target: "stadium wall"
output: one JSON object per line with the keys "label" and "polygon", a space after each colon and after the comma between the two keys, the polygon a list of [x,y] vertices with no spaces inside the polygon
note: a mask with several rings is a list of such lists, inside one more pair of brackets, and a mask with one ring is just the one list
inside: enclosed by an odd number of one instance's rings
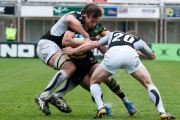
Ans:
{"label": "stadium wall", "polygon": [[[27,42],[17,42],[13,43],[5,42],[0,42],[0,58],[38,58],[36,51],[37,43]],[[157,57],[156,60],[172,60],[179,61],[180,59],[180,45],[176,44],[148,44],[154,51],[155,52]],[[95,50],[94,48],[93,53],[96,58],[103,58],[103,54],[101,54],[96,48]]]}
{"label": "stadium wall", "polygon": [[[118,29],[125,32],[133,28],[143,40],[150,44],[153,43],[180,43],[180,35],[178,31],[180,31],[180,18],[179,14],[180,10],[180,0],[77,0],[76,2],[72,2],[75,0],[68,0],[70,1],[62,0],[0,0],[1,7],[0,8],[0,26],[1,24],[0,31],[1,35],[0,36],[0,41],[5,41],[5,27],[8,26],[11,21],[13,21],[18,29],[17,38],[17,42],[37,42],[43,34],[45,34],[56,22],[61,16],[71,10],[80,10],[86,3],[90,2],[94,2],[98,4],[102,9],[103,15],[100,21],[102,24],[106,26],[108,30],[113,31]],[[8,12],[8,7],[13,8],[15,12]]]}

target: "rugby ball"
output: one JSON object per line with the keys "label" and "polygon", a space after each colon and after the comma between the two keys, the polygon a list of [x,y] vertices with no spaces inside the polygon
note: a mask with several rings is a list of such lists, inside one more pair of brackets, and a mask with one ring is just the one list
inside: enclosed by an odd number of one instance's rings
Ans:
{"label": "rugby ball", "polygon": [[86,39],[82,38],[74,38],[75,40],[84,41]]}

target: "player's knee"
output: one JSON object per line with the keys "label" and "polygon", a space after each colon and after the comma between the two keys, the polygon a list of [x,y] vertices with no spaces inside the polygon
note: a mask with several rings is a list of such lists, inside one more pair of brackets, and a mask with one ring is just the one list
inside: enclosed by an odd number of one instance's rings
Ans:
{"label": "player's knee", "polygon": [[111,79],[108,83],[105,84],[112,90],[116,89],[120,87],[118,82],[113,78],[111,76],[110,80]]}
{"label": "player's knee", "polygon": [[74,72],[76,71],[76,67],[72,61],[66,61],[62,67],[62,69],[66,69],[71,71]]}
{"label": "player's knee", "polygon": [[62,69],[69,75],[67,76],[72,76],[75,72],[76,70],[76,66],[74,65],[72,61],[66,61],[60,69]]}
{"label": "player's knee", "polygon": [[[68,66],[68,63],[70,65],[73,64],[73,63],[72,64],[71,60],[67,55],[63,54],[59,54],[56,58],[54,62],[54,69],[55,69],[59,70],[63,68],[63,67],[66,68],[67,65]],[[73,70],[73,68],[74,70],[73,65],[72,66],[72,68],[70,67],[71,66],[67,67],[68,68]]]}

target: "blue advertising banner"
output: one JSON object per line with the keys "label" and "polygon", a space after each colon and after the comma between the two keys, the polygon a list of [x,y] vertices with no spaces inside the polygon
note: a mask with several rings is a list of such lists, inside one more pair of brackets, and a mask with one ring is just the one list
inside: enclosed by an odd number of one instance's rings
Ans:
{"label": "blue advertising banner", "polygon": [[117,8],[102,8],[103,16],[104,17],[117,17]]}
{"label": "blue advertising banner", "polygon": [[180,19],[180,7],[169,7],[171,8],[166,8],[166,18],[174,18],[172,19],[176,18],[174,19]]}

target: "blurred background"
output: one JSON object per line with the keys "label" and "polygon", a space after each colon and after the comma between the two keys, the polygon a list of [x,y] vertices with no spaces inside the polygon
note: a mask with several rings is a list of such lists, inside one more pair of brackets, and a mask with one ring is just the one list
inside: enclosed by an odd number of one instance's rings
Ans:
{"label": "blurred background", "polygon": [[[180,44],[180,0],[0,0],[0,42],[5,42],[6,40],[5,32],[8,25],[12,22],[17,29],[16,42],[31,42],[37,43],[43,34],[47,32],[61,16],[71,11],[80,11],[85,4],[90,2],[94,2],[98,4],[102,9],[103,13],[102,17],[99,22],[106,26],[107,29],[111,31],[118,30],[125,32],[129,30],[135,30],[141,38],[149,44]],[[177,52],[180,58],[180,47]]]}

